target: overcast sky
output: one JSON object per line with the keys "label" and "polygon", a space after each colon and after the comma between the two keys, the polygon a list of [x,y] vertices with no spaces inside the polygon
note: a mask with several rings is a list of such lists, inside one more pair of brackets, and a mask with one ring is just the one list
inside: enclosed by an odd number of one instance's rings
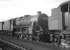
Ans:
{"label": "overcast sky", "polygon": [[51,14],[51,9],[54,8],[58,7],[60,3],[67,1],[68,0],[0,0],[0,21],[2,21],[13,18],[23,16],[26,14],[34,15],[37,14],[37,11],[42,11],[42,12],[47,14],[49,17]]}

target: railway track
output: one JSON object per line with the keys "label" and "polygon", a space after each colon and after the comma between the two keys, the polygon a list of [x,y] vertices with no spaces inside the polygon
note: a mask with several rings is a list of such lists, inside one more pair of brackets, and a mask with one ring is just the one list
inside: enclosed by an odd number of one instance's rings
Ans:
{"label": "railway track", "polygon": [[0,37],[0,49],[5,50],[32,50],[28,48],[26,48],[17,44],[17,42],[12,41],[9,39],[5,39],[5,37],[1,38],[3,37]]}

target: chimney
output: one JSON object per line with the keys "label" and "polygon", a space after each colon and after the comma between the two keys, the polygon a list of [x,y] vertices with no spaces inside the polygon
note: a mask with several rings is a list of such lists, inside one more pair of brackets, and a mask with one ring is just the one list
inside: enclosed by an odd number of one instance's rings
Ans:
{"label": "chimney", "polygon": [[43,13],[40,11],[38,11],[37,14],[40,15]]}

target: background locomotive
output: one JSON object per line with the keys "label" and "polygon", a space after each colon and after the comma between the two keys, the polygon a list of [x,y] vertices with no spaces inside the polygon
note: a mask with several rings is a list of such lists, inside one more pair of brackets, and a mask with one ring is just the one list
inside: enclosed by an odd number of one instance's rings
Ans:
{"label": "background locomotive", "polygon": [[[53,16],[49,17],[49,24],[48,22],[49,26],[49,30],[55,30],[54,33],[55,31],[54,36],[55,36],[59,39],[59,36],[62,36],[62,39],[65,39],[66,41],[70,41],[70,3],[69,5],[70,1],[66,1],[68,2],[65,2],[59,5],[60,6],[54,9],[52,9],[52,15]],[[56,30],[59,30],[57,33]],[[56,36],[56,35],[57,35],[58,36]]]}

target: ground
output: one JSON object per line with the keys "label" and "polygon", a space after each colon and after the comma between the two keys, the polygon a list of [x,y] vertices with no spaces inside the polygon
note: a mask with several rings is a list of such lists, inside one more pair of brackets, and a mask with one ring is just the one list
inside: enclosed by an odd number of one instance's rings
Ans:
{"label": "ground", "polygon": [[68,49],[57,47],[53,44],[45,43],[32,41],[26,40],[18,39],[8,36],[4,36],[0,35],[0,41],[4,42],[5,43],[9,44],[22,49],[24,48],[28,49],[32,50],[30,49],[35,50],[66,50]]}

